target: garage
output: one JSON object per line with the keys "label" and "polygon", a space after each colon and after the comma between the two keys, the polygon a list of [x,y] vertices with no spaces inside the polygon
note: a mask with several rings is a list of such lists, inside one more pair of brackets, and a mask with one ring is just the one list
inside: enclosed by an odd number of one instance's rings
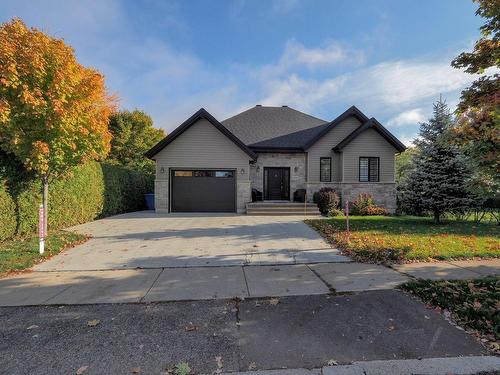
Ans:
{"label": "garage", "polygon": [[213,169],[208,170],[192,169],[187,169],[177,170],[171,170],[171,212],[236,212],[236,196],[235,170]]}

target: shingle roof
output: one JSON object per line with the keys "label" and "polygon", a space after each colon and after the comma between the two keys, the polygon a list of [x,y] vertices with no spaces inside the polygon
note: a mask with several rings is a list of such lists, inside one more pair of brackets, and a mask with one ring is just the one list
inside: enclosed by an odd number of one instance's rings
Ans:
{"label": "shingle roof", "polygon": [[252,144],[248,145],[251,149],[257,151],[260,149],[283,148],[281,149],[297,149],[297,151],[304,150],[304,145],[313,139],[325,129],[330,124],[326,123],[325,124],[302,130],[292,133],[277,137]]}
{"label": "shingle roof", "polygon": [[279,107],[256,106],[241,113],[222,121],[222,124],[244,143],[248,145],[258,143],[287,135],[291,136],[294,133],[313,128],[327,123],[327,121],[317,118],[285,106]]}

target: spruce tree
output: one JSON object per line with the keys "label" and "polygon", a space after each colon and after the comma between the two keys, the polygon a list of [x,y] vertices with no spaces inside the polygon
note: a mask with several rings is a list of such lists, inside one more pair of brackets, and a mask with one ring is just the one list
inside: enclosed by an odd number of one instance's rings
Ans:
{"label": "spruce tree", "polygon": [[429,119],[428,123],[422,123],[420,127],[419,138],[415,141],[418,151],[413,158],[410,172],[400,188],[402,206],[410,212],[419,214],[426,213],[432,214],[435,222],[439,223],[444,213],[462,211],[470,207],[471,199],[468,190],[471,173],[466,160],[457,147],[450,141],[449,130],[453,123],[452,116],[445,102],[440,99],[434,106],[433,118]]}

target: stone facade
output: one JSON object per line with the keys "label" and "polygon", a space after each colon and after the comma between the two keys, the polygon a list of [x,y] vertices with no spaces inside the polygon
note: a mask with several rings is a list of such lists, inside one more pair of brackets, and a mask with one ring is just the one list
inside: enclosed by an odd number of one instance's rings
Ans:
{"label": "stone facade", "polygon": [[326,187],[332,188],[340,194],[340,190],[339,185],[341,185],[337,182],[333,182],[325,183],[327,182],[322,182],[320,183],[306,183],[307,201],[309,202],[313,202],[313,197],[314,193],[320,190],[321,188]]}
{"label": "stone facade", "polygon": [[169,184],[168,180],[163,180],[155,179],[155,210],[158,212],[168,212],[169,201],[169,193],[168,195],[169,188]]}
{"label": "stone facade", "polygon": [[251,182],[249,181],[237,181],[237,212],[240,213],[245,213],[246,211],[246,204],[251,202],[252,201],[251,192]]}
{"label": "stone facade", "polygon": [[254,164],[251,164],[250,175],[251,187],[263,192],[264,171],[264,167],[290,167],[290,200],[293,200],[293,195],[296,190],[306,188],[306,154],[302,153],[259,153],[257,160]]}
{"label": "stone facade", "polygon": [[386,208],[390,213],[394,213],[397,207],[396,200],[396,187],[395,183],[340,183],[341,197],[344,203],[346,198],[350,201],[354,201],[360,193],[366,193],[372,195],[376,204]]}
{"label": "stone facade", "polygon": [[307,198],[309,202],[313,202],[313,194],[323,187],[329,187],[334,189],[339,195],[343,203],[347,199],[351,202],[357,199],[360,193],[366,193],[372,195],[376,204],[386,208],[390,213],[394,213],[396,210],[396,190],[395,183],[307,183]]}

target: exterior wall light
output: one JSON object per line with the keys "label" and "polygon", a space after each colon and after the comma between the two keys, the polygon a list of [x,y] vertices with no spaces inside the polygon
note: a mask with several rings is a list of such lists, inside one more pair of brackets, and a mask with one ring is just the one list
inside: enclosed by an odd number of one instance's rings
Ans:
{"label": "exterior wall light", "polygon": [[163,173],[161,174],[165,173],[165,168],[163,167],[160,168],[160,173]]}
{"label": "exterior wall light", "polygon": [[245,169],[243,168],[241,168],[240,172],[242,175],[245,174]]}

